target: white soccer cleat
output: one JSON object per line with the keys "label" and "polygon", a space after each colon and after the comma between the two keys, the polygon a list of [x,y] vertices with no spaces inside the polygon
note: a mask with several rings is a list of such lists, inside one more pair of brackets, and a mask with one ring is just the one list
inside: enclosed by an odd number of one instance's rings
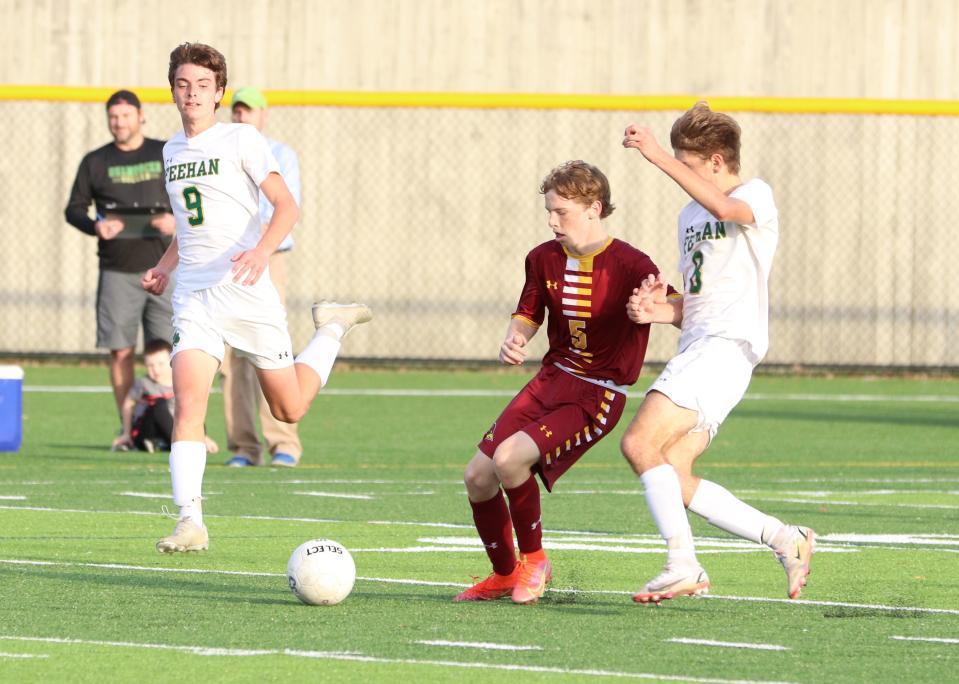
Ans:
{"label": "white soccer cleat", "polygon": [[318,330],[324,326],[333,323],[338,324],[343,330],[343,338],[354,326],[369,322],[372,318],[372,311],[367,305],[354,302],[347,304],[325,301],[313,304],[312,315],[315,327]]}
{"label": "white soccer cleat", "polygon": [[791,526],[793,531],[785,545],[775,548],[774,553],[776,558],[783,567],[787,575],[788,587],[787,593],[790,599],[797,599],[806,583],[806,578],[810,571],[810,562],[815,549],[816,534],[812,529],[795,526]]}
{"label": "white soccer cleat", "polygon": [[635,602],[647,604],[651,602],[659,605],[661,601],[670,599],[680,596],[698,596],[708,593],[710,582],[704,569],[697,563],[671,563],[667,562],[661,574],[646,584],[643,590],[632,597]]}
{"label": "white soccer cleat", "polygon": [[186,517],[179,519],[172,534],[159,540],[156,544],[157,551],[163,553],[171,553],[206,550],[209,544],[209,538],[207,528],[194,522],[192,518]]}

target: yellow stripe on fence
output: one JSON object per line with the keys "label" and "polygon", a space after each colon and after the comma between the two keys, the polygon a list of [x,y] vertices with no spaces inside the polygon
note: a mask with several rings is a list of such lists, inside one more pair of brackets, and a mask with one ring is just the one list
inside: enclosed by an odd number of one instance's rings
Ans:
{"label": "yellow stripe on fence", "polygon": [[[401,92],[266,90],[265,94],[271,106],[314,106],[370,108],[433,108],[628,111],[683,111],[701,99],[706,99],[714,109],[721,111],[796,114],[855,114],[931,116],[959,116],[959,100],[889,100],[883,99],[697,96],[677,95],[584,95],[515,93]],[[24,85],[0,85],[0,101],[42,101],[103,103],[118,87],[91,87]],[[171,103],[169,88],[134,88],[141,101],[151,103]],[[232,91],[228,91],[223,104],[229,105]]]}

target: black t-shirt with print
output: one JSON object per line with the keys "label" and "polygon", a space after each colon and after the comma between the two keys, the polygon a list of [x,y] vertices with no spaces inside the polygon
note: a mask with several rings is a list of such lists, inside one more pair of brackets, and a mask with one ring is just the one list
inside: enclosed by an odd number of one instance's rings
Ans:
{"label": "black t-shirt with print", "polygon": [[[136,207],[159,207],[166,211],[171,210],[164,183],[162,152],[164,141],[146,138],[142,147],[131,151],[121,151],[114,143],[110,143],[87,154],[80,164],[65,213],[66,221],[86,234],[95,235],[95,220],[90,218],[88,213],[90,204],[95,202],[97,215],[107,215],[112,209]],[[170,238],[131,238],[120,237],[110,240],[97,240],[100,269],[131,273],[142,272],[155,265],[170,243]]]}

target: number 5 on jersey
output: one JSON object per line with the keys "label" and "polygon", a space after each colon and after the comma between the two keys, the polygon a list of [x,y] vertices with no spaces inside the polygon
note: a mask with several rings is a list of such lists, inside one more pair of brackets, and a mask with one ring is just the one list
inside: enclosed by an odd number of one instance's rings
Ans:
{"label": "number 5 on jersey", "polygon": [[189,210],[194,213],[188,217],[188,221],[191,226],[196,226],[202,224],[204,220],[202,206],[202,199],[199,190],[194,186],[189,186],[184,189],[182,193],[185,201],[185,207]]}
{"label": "number 5 on jersey", "polygon": [[576,349],[585,350],[587,346],[587,340],[585,328],[585,321],[577,320],[569,320],[568,322],[572,345]]}

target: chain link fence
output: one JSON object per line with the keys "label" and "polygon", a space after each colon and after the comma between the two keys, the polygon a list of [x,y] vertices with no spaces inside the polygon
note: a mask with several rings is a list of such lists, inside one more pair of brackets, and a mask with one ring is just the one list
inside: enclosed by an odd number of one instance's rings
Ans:
{"label": "chain link fence", "polygon": [[[312,332],[309,305],[317,298],[360,299],[375,308],[375,322],[352,333],[343,353],[352,358],[418,360],[493,360],[523,283],[525,252],[551,237],[537,186],[554,165],[569,159],[586,159],[608,173],[617,210],[607,221],[609,233],[645,250],[677,286],[676,216],[688,198],[675,184],[619,142],[627,123],[649,124],[665,147],[676,112],[601,112],[562,110],[305,107],[272,107],[265,133],[296,148],[302,168],[303,205],[288,272],[288,311],[295,344],[301,346]],[[781,240],[771,278],[770,347],[767,364],[864,367],[959,368],[959,290],[949,236],[959,182],[952,142],[959,138],[959,118],[914,116],[734,113],[743,128],[743,177],[761,177],[772,185],[780,212]],[[0,180],[8,195],[1,208],[0,354],[93,354],[95,341],[96,241],[66,224],[62,215],[77,166],[84,153],[109,141],[103,105],[68,102],[5,101],[0,106],[10,136],[0,163]],[[147,136],[166,139],[179,129],[179,119],[173,105],[145,104]],[[665,362],[674,352],[677,332],[661,325],[652,336],[648,360]],[[532,355],[543,354],[545,339],[537,339]]]}

